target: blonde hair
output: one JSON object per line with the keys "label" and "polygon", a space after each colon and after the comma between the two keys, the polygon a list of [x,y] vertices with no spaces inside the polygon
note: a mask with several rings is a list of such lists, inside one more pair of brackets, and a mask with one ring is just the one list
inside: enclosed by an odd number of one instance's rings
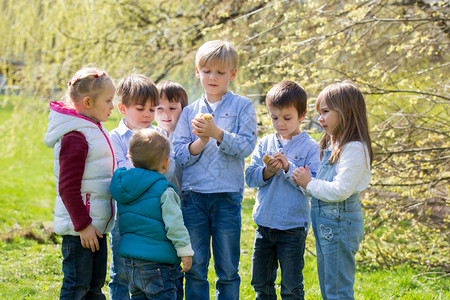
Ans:
{"label": "blonde hair", "polygon": [[135,130],[130,141],[128,155],[134,167],[141,168],[154,171],[158,171],[166,158],[170,157],[170,142],[162,133],[150,128],[144,128],[146,129]]}
{"label": "blonde hair", "polygon": [[158,83],[157,86],[159,93],[160,98],[165,94],[169,102],[176,103],[180,103],[182,109],[188,105],[188,97],[186,92],[182,85],[176,82],[169,80],[165,80]]}
{"label": "blonde hair", "polygon": [[140,105],[144,106],[149,100],[151,106],[157,106],[159,103],[159,95],[158,91],[154,82],[146,76],[141,74],[130,74],[121,79],[117,87],[116,93],[118,98],[118,101],[123,103],[127,107],[135,105]]}
{"label": "blonde hair", "polygon": [[373,153],[371,145],[371,139],[369,133],[369,129],[365,102],[363,95],[359,88],[354,84],[348,81],[332,84],[326,87],[318,96],[315,106],[317,111],[320,112],[320,104],[324,101],[329,109],[338,112],[338,122],[332,134],[333,140],[327,132],[320,141],[321,151],[321,157],[323,157],[323,151],[332,143],[333,149],[329,164],[336,163],[344,146],[351,141],[359,141],[365,144],[368,150],[371,164],[373,160]]}
{"label": "blonde hair", "polygon": [[68,84],[68,88],[65,95],[65,99],[66,103],[73,106],[80,104],[83,99],[88,96],[94,100],[99,93],[105,86],[107,81],[112,83],[111,79],[104,70],[88,65],[76,72]]}
{"label": "blonde hair", "polygon": [[237,68],[238,64],[238,55],[236,50],[233,45],[229,42],[220,40],[213,40],[205,43],[199,48],[196,54],[195,66],[200,68],[212,64],[218,64],[222,68],[228,68],[233,71]]}

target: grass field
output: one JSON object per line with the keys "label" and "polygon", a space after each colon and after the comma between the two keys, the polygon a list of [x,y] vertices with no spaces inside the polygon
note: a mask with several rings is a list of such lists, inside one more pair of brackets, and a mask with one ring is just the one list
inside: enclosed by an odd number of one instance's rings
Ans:
{"label": "grass field", "polygon": [[[2,210],[0,217],[0,253],[2,260],[0,267],[0,299],[54,299],[58,298],[62,277],[61,266],[60,241],[59,237],[50,237],[48,230],[51,225],[55,192],[54,178],[52,169],[53,159],[52,151],[42,143],[47,124],[47,114],[42,103],[28,99],[10,99],[6,101],[0,97],[0,179],[0,206]],[[392,269],[372,268],[359,263],[357,270],[355,293],[357,299],[450,299],[449,279],[437,270],[426,270],[419,266],[402,265]],[[243,217],[240,272],[242,280],[241,289],[241,299],[254,299],[254,293],[250,285],[251,269],[251,256],[255,225],[251,218],[251,212],[254,201],[254,192],[248,189],[243,204],[242,217]],[[314,240],[310,231],[307,242],[306,265],[304,270],[306,299],[320,299],[320,294],[314,256]],[[116,112],[105,125],[109,129],[114,128],[120,117]],[[214,270],[210,267],[211,294],[214,295]],[[279,287],[280,278],[276,280]],[[105,284],[105,295],[108,290]]]}

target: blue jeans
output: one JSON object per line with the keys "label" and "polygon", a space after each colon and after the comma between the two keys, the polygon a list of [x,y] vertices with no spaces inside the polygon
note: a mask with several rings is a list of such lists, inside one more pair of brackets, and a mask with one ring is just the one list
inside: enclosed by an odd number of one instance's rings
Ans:
{"label": "blue jeans", "polygon": [[150,299],[160,299],[175,300],[177,296],[177,292],[174,280],[176,279],[177,268],[175,265],[155,263],[131,258],[125,258],[125,264],[127,277],[130,284],[130,290],[132,294],[131,299],[133,300]]}
{"label": "blue jeans", "polygon": [[[110,276],[111,280],[109,284],[110,300],[125,300],[130,299],[129,283],[126,275],[125,264],[125,259],[117,254],[120,237],[119,229],[117,226],[117,220],[116,224],[110,234],[111,261],[110,270]],[[177,270],[175,283],[177,288],[177,300],[183,300],[183,284],[184,274],[180,272],[182,267],[178,266]]]}
{"label": "blue jeans", "polygon": [[214,258],[215,273],[218,278],[216,285],[216,300],[228,300],[239,299],[240,278],[238,271],[240,251],[241,209],[242,197],[240,193],[219,193],[205,194],[188,191],[183,193],[183,216],[185,225],[189,232],[194,253],[192,267],[186,274],[185,294],[187,300],[196,300],[209,299],[209,284],[207,278],[209,262],[211,257],[211,238]]}
{"label": "blue jeans", "polygon": [[98,239],[100,247],[100,250],[93,252],[89,249],[82,247],[80,236],[62,235],[62,246],[61,251],[63,256],[62,269],[64,276],[60,295],[60,299],[106,299],[101,290],[104,284],[107,270],[107,242],[106,236]]}
{"label": "blue jeans", "polygon": [[281,295],[282,299],[304,299],[303,275],[305,243],[307,234],[305,228],[295,228],[287,230],[279,230],[261,226],[258,226],[256,230],[252,259],[252,275],[251,284],[255,291],[255,299],[271,299],[276,300],[277,298],[275,287],[275,282],[277,274],[278,261],[281,269]]}
{"label": "blue jeans", "polygon": [[317,263],[318,273],[321,293],[324,300],[341,299],[354,299],[354,293],[353,288],[355,277],[356,267],[355,256],[364,235],[364,229],[363,218],[360,204],[358,194],[355,194],[344,201],[331,203],[312,198],[311,203],[311,215],[312,225],[316,241]]}
{"label": "blue jeans", "polygon": [[111,257],[110,268],[109,272],[111,280],[109,284],[109,294],[110,292],[109,300],[130,300],[130,295],[128,285],[128,281],[126,276],[125,267],[125,262],[124,258],[120,257],[117,252],[120,239],[120,236],[117,219],[114,227],[109,236],[110,240]]}

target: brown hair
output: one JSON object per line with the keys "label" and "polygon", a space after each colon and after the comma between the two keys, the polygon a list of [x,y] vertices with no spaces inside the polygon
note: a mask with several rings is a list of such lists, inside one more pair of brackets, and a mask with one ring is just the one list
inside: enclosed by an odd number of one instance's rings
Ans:
{"label": "brown hair", "polygon": [[165,94],[169,102],[176,103],[180,103],[182,109],[188,105],[188,97],[186,92],[182,85],[176,82],[169,80],[165,80],[158,83],[157,86],[159,93],[160,98]]}
{"label": "brown hair", "polygon": [[200,68],[212,64],[212,63],[217,64],[221,67],[228,68],[233,71],[237,68],[238,64],[238,55],[236,50],[233,45],[229,42],[220,40],[213,40],[205,43],[199,48],[196,54],[195,66]]}
{"label": "brown hair", "polygon": [[158,171],[165,159],[170,157],[170,142],[162,133],[150,128],[144,128],[146,129],[135,130],[130,140],[129,147],[128,156],[134,167],[146,169],[154,171]]}
{"label": "brown hair", "polygon": [[265,101],[267,106],[272,106],[278,108],[285,108],[290,106],[294,106],[298,113],[299,117],[304,115],[307,110],[307,95],[304,89],[297,83],[293,81],[282,81],[272,87],[266,95]]}
{"label": "brown hair", "polygon": [[90,96],[95,102],[95,98],[104,87],[106,82],[112,82],[111,78],[107,74],[104,70],[89,65],[82,68],[76,72],[68,84],[68,88],[66,92],[65,99],[66,103],[70,105],[75,105],[80,103],[85,97]]}
{"label": "brown hair", "polygon": [[333,140],[327,132],[320,141],[321,151],[321,158],[323,155],[323,151],[332,143],[333,149],[329,164],[336,163],[344,146],[351,141],[359,141],[366,144],[369,154],[371,164],[373,160],[373,153],[371,145],[371,139],[369,133],[369,129],[365,102],[363,95],[359,88],[354,84],[348,81],[335,83],[328,86],[319,94],[315,106],[319,113],[320,104],[324,101],[329,109],[338,112],[338,123],[333,133]]}
{"label": "brown hair", "polygon": [[118,101],[123,103],[127,107],[134,105],[140,105],[144,106],[150,100],[151,106],[155,106],[159,104],[159,95],[158,91],[154,82],[146,76],[141,74],[130,74],[121,79],[117,87],[117,91]]}

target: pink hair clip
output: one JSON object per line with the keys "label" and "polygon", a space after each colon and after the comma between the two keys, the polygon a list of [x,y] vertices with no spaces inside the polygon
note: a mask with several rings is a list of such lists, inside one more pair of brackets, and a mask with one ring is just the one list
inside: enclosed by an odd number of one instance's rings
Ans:
{"label": "pink hair clip", "polygon": [[94,74],[94,77],[97,78],[99,77],[99,74]]}

